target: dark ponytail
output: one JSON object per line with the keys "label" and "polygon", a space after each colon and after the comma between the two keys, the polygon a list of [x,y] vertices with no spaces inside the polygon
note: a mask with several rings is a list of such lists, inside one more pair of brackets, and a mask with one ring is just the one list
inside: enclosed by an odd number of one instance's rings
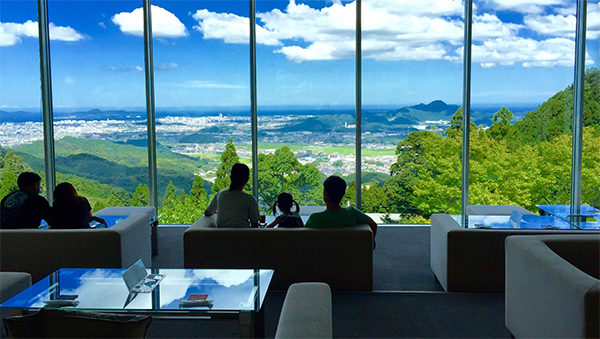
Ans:
{"label": "dark ponytail", "polygon": [[294,205],[295,203],[296,209],[296,213],[299,213],[300,211],[300,207],[298,203],[294,200],[293,201]]}
{"label": "dark ponytail", "polygon": [[272,207],[273,215],[276,216],[277,200],[273,203]]}

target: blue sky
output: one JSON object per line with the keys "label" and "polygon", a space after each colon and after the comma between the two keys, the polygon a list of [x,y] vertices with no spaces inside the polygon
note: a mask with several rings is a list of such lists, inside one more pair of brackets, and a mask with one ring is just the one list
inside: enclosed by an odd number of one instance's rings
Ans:
{"label": "blue sky", "polygon": [[[441,99],[449,103],[460,104],[462,93],[462,2],[452,0],[395,1],[387,0],[363,0],[363,104],[368,105],[405,105]],[[267,1],[257,0],[257,76],[259,105],[352,105],[354,101],[354,1]],[[573,77],[575,0],[483,0],[474,2],[472,104],[540,103],[572,82]],[[158,107],[249,106],[248,1],[157,1],[153,3],[154,54],[156,102]],[[141,1],[49,1],[54,106],[58,108],[127,108],[144,106],[144,60],[141,30]],[[39,108],[39,69],[37,37],[37,10],[35,1],[1,0],[0,5],[0,109]],[[600,16],[598,2],[588,2],[588,67],[598,67],[599,55]]]}

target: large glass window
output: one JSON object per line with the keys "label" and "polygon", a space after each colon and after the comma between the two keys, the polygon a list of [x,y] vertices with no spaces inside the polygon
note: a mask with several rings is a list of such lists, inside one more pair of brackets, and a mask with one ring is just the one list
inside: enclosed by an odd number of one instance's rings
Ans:
{"label": "large glass window", "polygon": [[470,161],[469,204],[474,205],[517,205],[534,212],[538,211],[537,205],[570,204],[570,180],[573,97],[573,78],[575,41],[575,1],[558,4],[541,4],[504,3],[474,0],[472,59]]}
{"label": "large glass window", "polygon": [[321,184],[326,176],[336,174],[344,178],[350,187],[342,204],[354,204],[352,185],[355,173],[355,109],[355,2],[286,1],[266,1],[258,0],[256,4],[257,36],[257,78],[259,153],[259,202],[262,208],[268,211],[280,192],[289,192],[301,206],[314,205],[324,205]]}
{"label": "large glass window", "polygon": [[[9,193],[17,189],[17,176],[24,171],[34,171],[43,177],[44,170],[43,135],[42,116],[40,102],[40,76],[38,34],[37,13],[37,1],[0,1],[0,50],[0,199]],[[60,37],[55,34],[51,34],[54,43],[60,43]],[[46,194],[44,189],[41,194]]]}
{"label": "large glass window", "polygon": [[[202,215],[210,198],[218,191],[229,187],[229,172],[232,165],[237,162],[251,163],[249,28],[249,1],[153,1],[152,11],[155,82],[158,180],[161,223],[173,224],[192,223]],[[246,189],[251,192],[250,183]]]}
{"label": "large glass window", "polygon": [[[582,203],[600,209],[600,167],[600,70],[598,69],[600,64],[600,3],[588,2],[587,6],[586,55],[586,66],[584,96],[584,106],[582,162]],[[600,216],[596,216],[596,220],[600,223]]]}
{"label": "large glass window", "polygon": [[462,97],[462,58],[464,25],[463,15],[464,7],[460,1],[450,0],[417,2],[419,3],[366,0],[362,4],[362,103],[362,209],[383,222],[428,223],[431,213],[460,213],[460,154],[461,140],[458,122]]}
{"label": "large glass window", "polygon": [[50,0],[48,4],[51,42],[51,59],[57,182],[70,181],[82,196],[86,196],[95,210],[108,206],[131,205],[148,205],[147,194],[143,193],[148,181],[148,169],[146,135],[144,56],[143,42],[140,31],[142,23],[140,15],[126,15],[141,6],[141,1],[68,1]]}

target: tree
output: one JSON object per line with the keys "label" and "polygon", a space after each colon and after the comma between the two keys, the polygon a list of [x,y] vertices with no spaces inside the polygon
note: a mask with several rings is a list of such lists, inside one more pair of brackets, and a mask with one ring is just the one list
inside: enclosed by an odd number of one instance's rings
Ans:
{"label": "tree", "polygon": [[293,153],[286,145],[269,154],[259,154],[258,165],[259,204],[267,211],[281,192],[286,192],[291,194],[300,205],[318,203],[321,199],[322,190],[319,191],[320,180],[321,176],[317,169],[311,164],[302,165]]}
{"label": "tree", "polygon": [[166,189],[162,204],[163,207],[169,207],[174,205],[177,204],[177,198],[176,189],[172,181],[170,181],[166,188]]}
{"label": "tree", "polygon": [[495,139],[501,139],[506,137],[509,132],[511,125],[511,123],[513,116],[512,112],[505,107],[503,107],[494,114],[492,121],[492,126],[485,132],[490,136]]}
{"label": "tree", "polygon": [[107,203],[106,201],[107,206],[130,206],[131,204],[131,195],[128,193],[124,191],[112,191],[107,198]]}
{"label": "tree", "polygon": [[234,164],[239,162],[239,157],[233,144],[233,140],[229,138],[224,151],[221,155],[221,164],[216,173],[216,177],[212,187],[213,194],[215,194],[220,190],[228,188],[230,184],[229,176],[230,176],[231,169]]}
{"label": "tree", "polygon": [[4,171],[4,176],[0,181],[0,199],[1,199],[5,196],[17,190],[18,190],[17,181],[17,177],[15,173],[11,170],[6,170],[8,171]]}
{"label": "tree", "polygon": [[208,204],[206,191],[203,186],[203,179],[199,176],[195,176],[194,181],[191,188],[190,193],[186,200],[192,206],[196,209],[200,210],[203,212],[206,208]]}
{"label": "tree", "polygon": [[131,201],[131,205],[134,206],[148,206],[149,204],[149,192],[148,187],[144,184],[139,184],[133,194]]}
{"label": "tree", "polygon": [[[462,129],[463,111],[461,106],[455,113],[452,118],[449,126],[444,132],[446,136],[454,138],[462,136]],[[473,118],[470,118],[470,125],[472,131],[478,128],[473,122]]]}
{"label": "tree", "polygon": [[343,207],[349,206],[356,207],[356,185],[355,181],[352,181],[348,186],[340,204]]}
{"label": "tree", "polygon": [[385,196],[383,188],[378,186],[376,181],[374,181],[369,184],[363,186],[361,193],[361,203],[362,211],[368,213],[386,213],[387,211],[385,207]]}

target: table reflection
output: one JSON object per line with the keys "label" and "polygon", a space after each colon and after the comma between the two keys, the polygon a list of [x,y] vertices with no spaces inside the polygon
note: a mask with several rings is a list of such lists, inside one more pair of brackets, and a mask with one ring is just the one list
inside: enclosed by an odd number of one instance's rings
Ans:
{"label": "table reflection", "polygon": [[125,269],[62,269],[39,281],[24,291],[2,304],[3,308],[25,308],[32,309],[46,307],[44,301],[57,299],[65,295],[76,295],[79,302],[77,306],[68,308],[95,310],[126,310],[157,311],[180,310],[180,300],[188,300],[190,294],[205,294],[212,303],[211,307],[202,306],[186,307],[185,311],[218,310],[229,311],[252,310],[260,308],[273,273],[271,270],[167,269],[156,269],[151,272],[163,274],[166,276],[151,293],[130,294],[121,276]]}

